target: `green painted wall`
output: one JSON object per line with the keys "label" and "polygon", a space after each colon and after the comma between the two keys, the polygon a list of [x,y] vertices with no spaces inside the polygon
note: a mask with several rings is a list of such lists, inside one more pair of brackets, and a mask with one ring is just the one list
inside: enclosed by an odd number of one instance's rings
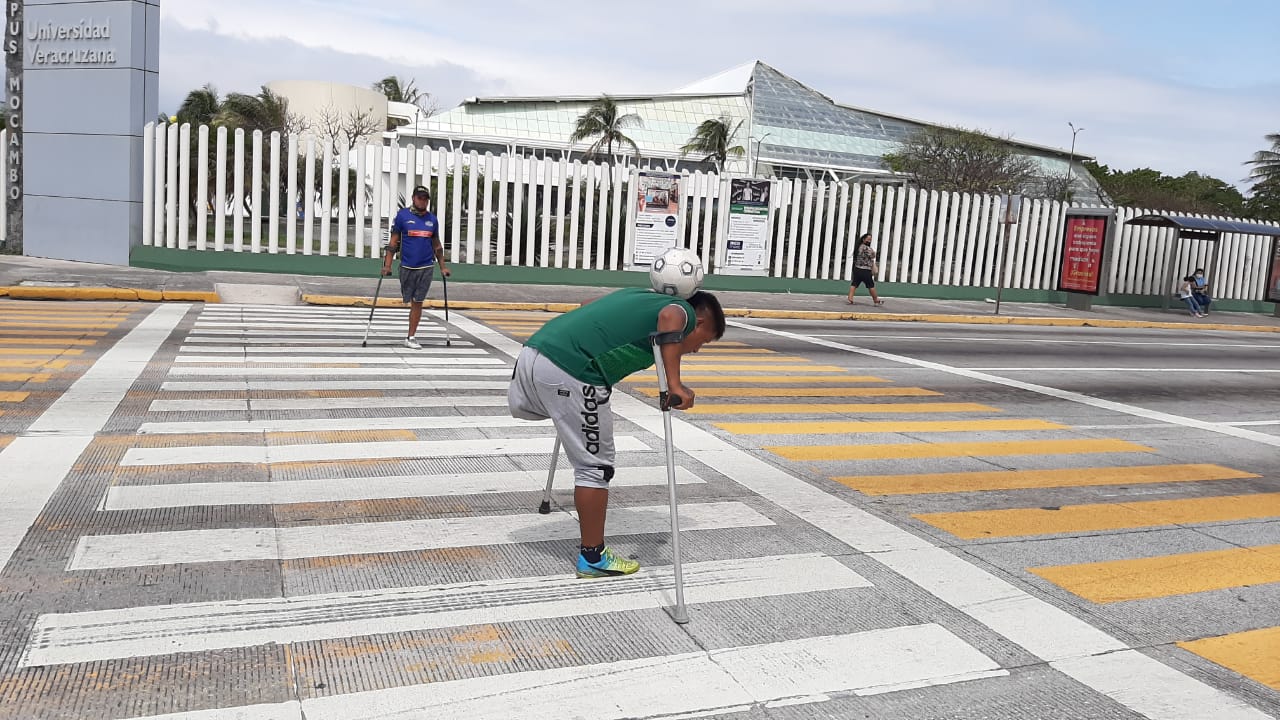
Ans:
{"label": "green painted wall", "polygon": [[[310,255],[197,251],[135,246],[130,257],[131,266],[182,272],[195,272],[216,270],[346,277],[376,277],[381,259]],[[541,284],[604,287],[632,287],[648,285],[647,273],[637,272],[536,268],[450,263],[453,283]],[[820,294],[846,294],[849,285],[844,281],[785,278],[712,275],[707,277],[704,286],[706,290]],[[995,295],[995,289],[990,287],[963,287],[881,282],[877,288],[887,297],[900,297],[979,301]],[[1007,302],[1065,303],[1067,294],[1054,291],[1006,289],[1001,298]],[[1161,298],[1154,296],[1115,294],[1094,303],[1101,305],[1144,307],[1161,307]],[[1272,313],[1275,305],[1266,302],[1222,300],[1214,302],[1214,308],[1226,311]]]}

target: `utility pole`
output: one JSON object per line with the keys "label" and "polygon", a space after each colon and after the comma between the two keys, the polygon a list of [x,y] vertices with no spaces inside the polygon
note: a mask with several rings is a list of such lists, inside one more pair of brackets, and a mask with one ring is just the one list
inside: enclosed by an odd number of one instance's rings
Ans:
{"label": "utility pole", "polygon": [[1071,185],[1074,180],[1073,172],[1074,158],[1074,150],[1076,143],[1076,136],[1085,128],[1076,128],[1070,120],[1067,124],[1072,131],[1072,139],[1066,177],[1067,183],[1064,189],[1064,194],[1069,193]]}

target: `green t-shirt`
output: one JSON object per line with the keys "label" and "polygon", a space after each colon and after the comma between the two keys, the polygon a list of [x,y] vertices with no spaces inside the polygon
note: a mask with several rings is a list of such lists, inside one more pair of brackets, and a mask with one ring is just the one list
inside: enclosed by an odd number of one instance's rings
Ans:
{"label": "green t-shirt", "polygon": [[526,342],[574,378],[595,385],[611,386],[628,375],[653,365],[653,356],[649,336],[656,330],[659,313],[668,305],[677,304],[685,310],[688,319],[682,334],[686,336],[694,330],[696,320],[694,308],[684,300],[647,289],[629,288],[616,291],[582,307],[548,321]]}

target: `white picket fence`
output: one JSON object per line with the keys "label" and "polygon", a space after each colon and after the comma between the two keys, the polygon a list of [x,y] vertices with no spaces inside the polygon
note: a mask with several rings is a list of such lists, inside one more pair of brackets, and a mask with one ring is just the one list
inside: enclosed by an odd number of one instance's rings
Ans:
{"label": "white picket fence", "polygon": [[[149,124],[145,130],[143,243],[151,246],[219,251],[376,257],[393,215],[418,183],[429,187],[454,262],[541,267],[614,270],[626,268],[631,249],[627,221],[631,168],[509,155],[373,145],[337,154],[313,137],[252,134],[218,128]],[[863,231],[876,238],[883,281],[939,286],[994,286],[999,280],[1001,236],[998,196],[933,192],[883,185],[782,179],[774,186],[771,270],[773,277],[849,280],[854,239]],[[1124,225],[1126,221],[1150,211],[1118,207],[1119,232],[1111,250],[1109,291],[1124,294],[1163,294],[1170,266],[1180,274],[1209,265],[1212,243],[1189,240],[1172,243],[1173,230]],[[1029,200],[1011,232],[1008,288],[1054,290],[1065,204],[1046,200]],[[714,273],[727,217],[728,178],[697,171],[686,175],[680,219],[684,245],[698,251]],[[1261,236],[1227,234],[1222,237],[1218,269],[1208,268],[1219,299],[1261,300],[1271,239]]]}

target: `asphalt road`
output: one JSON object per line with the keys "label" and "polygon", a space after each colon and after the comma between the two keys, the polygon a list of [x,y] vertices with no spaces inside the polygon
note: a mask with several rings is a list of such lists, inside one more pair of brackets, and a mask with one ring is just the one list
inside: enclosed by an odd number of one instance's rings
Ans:
{"label": "asphalt road", "polygon": [[369,348],[359,347],[367,311],[341,308],[2,302],[1,363],[10,363],[0,387],[0,718],[147,720],[465,718],[1117,718],[1262,720],[1280,712],[1280,407],[1274,334],[744,320],[682,368],[699,404],[673,419],[691,624],[671,623],[671,563],[661,431],[651,371],[628,379],[613,399],[619,450],[608,531],[614,548],[642,562],[640,576],[599,582],[573,580],[568,571],[576,529],[568,469],[561,463],[551,516],[534,513],[547,472],[551,428],[510,420],[503,397],[513,355],[546,313],[456,312],[448,348],[439,314],[429,316],[424,351],[402,348],[403,311],[379,311]]}

